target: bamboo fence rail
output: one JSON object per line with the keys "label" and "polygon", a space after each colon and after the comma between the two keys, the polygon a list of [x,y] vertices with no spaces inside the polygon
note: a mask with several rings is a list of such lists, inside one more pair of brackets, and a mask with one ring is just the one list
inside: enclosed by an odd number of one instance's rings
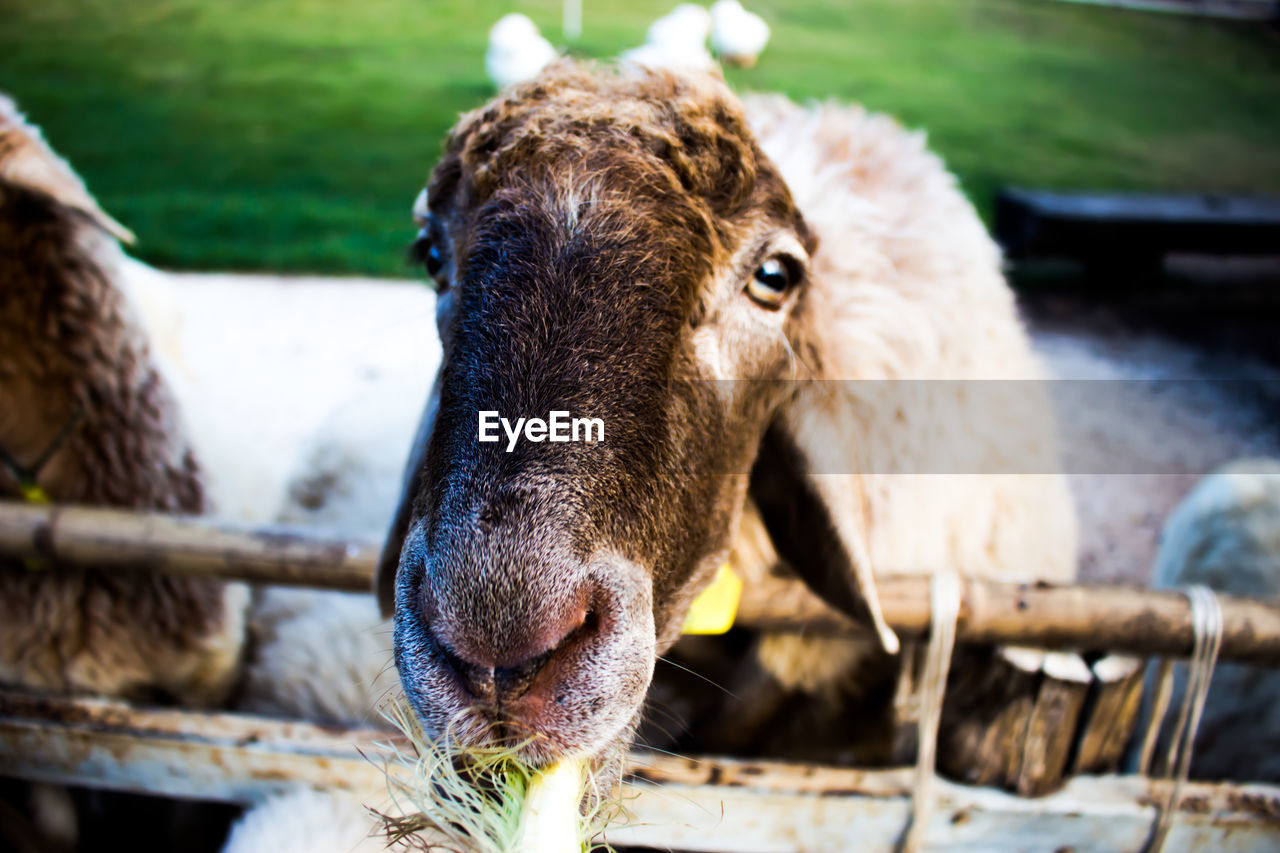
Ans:
{"label": "bamboo fence rail", "polygon": [[[235,526],[205,518],[178,517],[155,513],[0,502],[0,558],[39,558],[61,567],[92,567],[99,570],[154,571],[254,582],[358,591],[370,591],[381,543],[347,541],[324,537],[300,528]],[[1189,603],[1180,592],[1111,586],[1015,584],[964,578],[957,638],[963,642],[1034,646],[1043,648],[1186,656],[1194,643]],[[746,585],[737,624],[760,628],[791,628],[831,633],[864,630],[823,603],[798,582],[774,580]],[[1280,602],[1221,596],[1225,626],[1220,659],[1280,667]],[[877,585],[888,624],[907,637],[924,637],[929,626],[929,578],[922,576],[885,577]]]}

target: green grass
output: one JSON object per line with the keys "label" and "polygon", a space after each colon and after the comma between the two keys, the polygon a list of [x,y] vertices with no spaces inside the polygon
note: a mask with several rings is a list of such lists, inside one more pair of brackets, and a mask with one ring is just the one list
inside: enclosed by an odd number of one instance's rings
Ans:
{"label": "green grass", "polygon": [[[406,213],[456,115],[489,96],[482,60],[489,25],[508,10],[525,10],[554,42],[559,39],[559,3],[482,0],[0,0],[0,82],[80,171],[105,207],[139,234],[138,255],[168,267],[403,274],[402,248],[411,236]],[[1034,0],[748,0],[774,26],[774,39],[756,69],[728,73],[738,87],[783,91],[795,97],[858,100],[925,129],[985,214],[995,187],[1008,183],[1063,187],[1280,191],[1280,49],[1261,28]],[[647,24],[677,0],[635,0],[606,12],[602,3],[586,3],[585,35],[572,52],[602,58],[641,41]]]}

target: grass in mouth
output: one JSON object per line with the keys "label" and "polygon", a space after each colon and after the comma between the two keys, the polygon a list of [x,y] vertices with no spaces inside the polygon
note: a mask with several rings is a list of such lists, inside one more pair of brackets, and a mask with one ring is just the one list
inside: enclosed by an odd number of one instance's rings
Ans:
{"label": "grass in mouth", "polygon": [[387,703],[382,715],[404,735],[404,741],[382,743],[392,809],[379,814],[389,846],[422,851],[466,851],[470,853],[570,853],[611,848],[593,841],[622,810],[620,802],[601,789],[589,761],[567,759],[545,768],[534,768],[516,757],[522,745],[486,747],[463,747],[451,738],[432,739],[424,731],[416,715],[401,696]]}

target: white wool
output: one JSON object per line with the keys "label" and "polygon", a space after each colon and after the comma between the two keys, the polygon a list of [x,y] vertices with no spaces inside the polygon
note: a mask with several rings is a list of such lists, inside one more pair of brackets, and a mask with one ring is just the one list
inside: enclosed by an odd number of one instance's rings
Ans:
{"label": "white wool", "polygon": [[292,524],[307,524],[349,538],[379,539],[386,533],[400,498],[400,484],[423,405],[429,390],[430,374],[424,372],[422,362],[411,362],[397,369],[390,368],[364,381],[349,397],[337,403],[299,453],[299,465],[290,477],[286,500],[278,520]]}
{"label": "white wool", "polygon": [[[374,540],[384,535],[398,501],[403,471],[423,401],[439,356],[429,318],[418,316],[408,353],[396,345],[387,352],[400,358],[399,365],[386,363],[360,377],[348,395],[335,402],[305,442],[289,477],[278,519],[317,528],[329,535]],[[246,667],[243,709],[334,722],[378,724],[376,706],[397,683],[392,663],[390,622],[382,620],[370,595],[275,588],[264,591],[250,618],[257,649]],[[396,298],[387,307],[399,306]]]}
{"label": "white wool", "polygon": [[[404,814],[385,793],[362,799],[349,792],[315,790],[302,787],[270,797],[248,810],[234,823],[221,853],[384,853],[389,849],[382,818],[372,810],[385,814]],[[430,850],[452,850],[449,839],[432,830],[420,830],[415,835],[415,842]]]}
{"label": "white wool", "polygon": [[[795,426],[803,433],[864,423],[856,443],[846,433],[828,437],[833,472],[857,478],[864,521],[872,565],[880,573],[930,572],[944,566],[977,576],[1067,581],[1075,577],[1076,531],[1069,495],[1062,477],[1038,475],[1059,470],[1052,410],[1044,390],[1029,382],[1042,376],[1000,270],[1000,253],[941,161],[926,148],[923,134],[904,131],[895,121],[855,107],[830,104],[801,108],[780,97],[749,97],[748,116],[764,150],[778,166],[822,248],[814,259],[814,275],[825,286],[812,289],[827,379],[857,380],[805,407]],[[892,380],[964,380],[923,383],[913,399],[913,385]],[[985,474],[948,472],[944,462],[959,460],[956,472],[1000,472]]]}
{"label": "white wool", "polygon": [[154,356],[181,374],[182,330],[182,319],[174,296],[172,284],[165,273],[128,256],[122,258],[120,286],[137,314],[140,323],[147,332]]}
{"label": "white wool", "polygon": [[[802,446],[829,448],[815,481],[845,541],[865,540],[871,568],[878,574],[927,573],[947,567],[972,576],[1070,581],[1076,572],[1076,528],[1070,496],[1059,469],[1052,409],[1046,392],[1035,383],[1042,375],[1000,269],[1000,253],[941,161],[927,150],[923,134],[905,131],[893,120],[856,107],[831,104],[802,108],[779,96],[745,98],[748,118],[763,148],[778,167],[821,247],[814,259],[811,322],[822,362],[819,379],[851,381],[815,384],[788,417]],[[817,641],[804,637],[768,636],[759,645],[759,660],[784,687],[815,693],[856,688],[858,666],[877,649],[865,640]]]}
{"label": "white wool", "polygon": [[235,823],[223,848],[223,853],[381,853],[386,850],[386,840],[377,835],[381,821],[366,809],[356,798],[348,794],[299,789],[269,799],[248,811]]}
{"label": "white wool", "polygon": [[[338,407],[370,384],[394,381],[406,395],[420,401],[440,356],[434,328],[434,293],[415,282],[162,273],[134,264],[130,276],[148,322],[180,330],[177,334],[160,333],[167,373],[172,375],[204,472],[216,516],[250,523],[267,523],[278,519],[303,454],[315,454],[319,443],[344,447]],[[400,450],[373,444],[376,437],[357,422],[352,441],[368,441],[375,450],[362,456],[379,466]],[[401,404],[392,392],[385,399],[383,413]],[[358,421],[376,416],[350,413]]]}
{"label": "white wool", "polygon": [[713,70],[716,66],[715,61],[705,47],[689,48],[675,47],[665,44],[646,43],[642,45],[622,52],[619,57],[622,61],[652,69],[687,70]]}
{"label": "white wool", "polygon": [[679,5],[671,12],[653,22],[647,31],[646,40],[649,44],[690,47],[698,47],[704,44],[711,30],[713,16],[704,8],[695,4],[686,3]]}
{"label": "white wool", "polygon": [[390,620],[382,620],[372,595],[273,587],[266,590],[250,614],[255,650],[246,664],[239,710],[288,716],[319,722],[354,725],[383,725],[376,708],[399,683],[392,659],[392,641]]}
{"label": "white wool", "polygon": [[[242,710],[273,713],[331,722],[379,724],[377,705],[396,684],[389,621],[381,620],[374,599],[368,595],[273,587],[263,592],[250,617],[256,652],[246,666]],[[439,354],[434,345],[397,365],[387,365],[357,381],[355,390],[334,404],[307,441],[288,480],[278,520],[311,526],[338,537],[376,539],[384,536],[398,502],[404,465]]]}
{"label": "white wool", "polygon": [[548,64],[558,58],[558,52],[540,33],[531,19],[521,13],[511,13],[500,19],[490,30],[489,42],[485,57],[486,74],[497,89],[502,89],[533,78]]}
{"label": "white wool", "polygon": [[[273,588],[263,592],[250,617],[256,651],[247,664],[241,709],[332,722],[379,724],[376,707],[397,681],[391,657],[391,624],[381,619],[374,599],[370,595]],[[432,348],[425,360],[421,355],[364,377],[347,397],[338,401],[318,425],[297,456],[299,461],[289,476],[279,520],[317,528],[332,536],[376,540],[384,536],[397,504],[406,459],[438,353]]]}
{"label": "white wool", "polygon": [[490,29],[490,43],[505,47],[517,45],[524,39],[540,35],[538,28],[529,17],[520,13],[510,13],[497,21]]}
{"label": "white wool", "polygon": [[[401,475],[420,406],[440,355],[434,331],[433,295],[421,285],[348,281],[284,280],[249,277],[171,275],[134,263],[130,268],[130,294],[157,342],[180,395],[207,472],[212,499],[221,516],[255,522],[282,520],[316,526],[333,535],[375,539],[383,535],[396,502]],[[389,624],[380,619],[372,596],[271,587],[262,594],[249,616],[255,651],[245,665],[241,709],[335,723],[378,725],[377,705],[396,684]]]}

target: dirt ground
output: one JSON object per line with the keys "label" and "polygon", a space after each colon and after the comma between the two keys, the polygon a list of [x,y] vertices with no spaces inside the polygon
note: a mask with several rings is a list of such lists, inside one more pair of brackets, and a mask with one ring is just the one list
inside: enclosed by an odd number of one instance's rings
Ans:
{"label": "dirt ground", "polygon": [[1147,584],[1162,524],[1172,509],[1202,476],[1233,459],[1280,456],[1280,430],[1275,429],[1280,408],[1280,370],[1243,347],[1195,341],[1158,331],[1133,313],[1097,307],[1076,299],[1034,302],[1025,308],[1034,344],[1051,376],[1063,456],[1079,515],[1081,537],[1080,574],[1084,581]]}

